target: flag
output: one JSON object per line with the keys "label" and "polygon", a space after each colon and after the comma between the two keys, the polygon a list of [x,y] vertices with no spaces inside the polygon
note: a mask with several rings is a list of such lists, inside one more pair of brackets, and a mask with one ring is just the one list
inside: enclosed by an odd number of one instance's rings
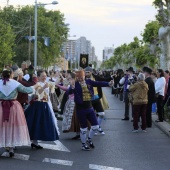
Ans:
{"label": "flag", "polygon": [[83,69],[87,67],[88,65],[88,54],[80,54],[80,61],[79,66],[83,68]]}
{"label": "flag", "polygon": [[44,43],[46,46],[50,46],[50,37],[41,37],[44,39]]}

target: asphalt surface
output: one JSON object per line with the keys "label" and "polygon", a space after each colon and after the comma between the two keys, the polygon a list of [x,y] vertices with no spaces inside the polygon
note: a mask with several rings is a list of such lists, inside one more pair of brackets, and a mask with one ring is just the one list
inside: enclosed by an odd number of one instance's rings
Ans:
{"label": "asphalt surface", "polygon": [[[32,150],[29,146],[19,147],[15,150],[16,158],[11,158],[3,156],[5,151],[2,147],[0,150],[0,170],[57,170],[87,170],[91,169],[102,170],[170,170],[170,162],[169,158],[170,154],[170,138],[155,125],[151,128],[147,129],[147,133],[140,132],[138,133],[132,133],[133,126],[131,121],[122,121],[121,119],[124,115],[124,103],[118,100],[118,98],[111,94],[111,88],[102,88],[108,100],[110,108],[105,111],[106,115],[106,118],[103,122],[102,127],[106,134],[101,136],[102,135],[95,136],[94,139],[95,149],[88,151],[81,151],[81,144],[80,140],[75,140],[70,139],[76,134],[72,133],[65,134],[61,133],[59,142],[42,142],[46,148],[39,150]],[[61,122],[59,122],[59,127],[61,127]]]}

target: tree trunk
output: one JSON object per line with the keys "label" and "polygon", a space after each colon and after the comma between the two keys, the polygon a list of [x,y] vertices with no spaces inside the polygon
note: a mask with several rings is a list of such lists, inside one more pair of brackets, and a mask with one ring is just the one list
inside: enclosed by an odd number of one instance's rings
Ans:
{"label": "tree trunk", "polygon": [[170,27],[168,26],[164,27],[161,27],[159,30],[159,37],[161,41],[161,48],[160,63],[160,68],[164,70],[169,69],[170,65]]}

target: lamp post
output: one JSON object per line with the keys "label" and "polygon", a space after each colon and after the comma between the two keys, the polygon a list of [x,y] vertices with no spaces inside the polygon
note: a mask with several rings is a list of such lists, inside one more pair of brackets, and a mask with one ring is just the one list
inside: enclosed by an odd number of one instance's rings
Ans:
{"label": "lamp post", "polygon": [[51,5],[55,5],[59,3],[57,1],[53,1],[52,3],[41,4],[37,4],[37,0],[35,0],[35,4],[34,15],[34,69],[38,68],[37,67],[37,10],[38,6],[43,6],[53,4]]}

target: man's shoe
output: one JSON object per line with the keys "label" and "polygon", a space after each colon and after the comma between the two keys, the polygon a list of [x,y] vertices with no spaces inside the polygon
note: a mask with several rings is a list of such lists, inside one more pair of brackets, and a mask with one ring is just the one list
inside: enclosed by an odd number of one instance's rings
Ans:
{"label": "man's shoe", "polygon": [[142,130],[142,132],[146,133],[147,131],[146,130]]}
{"label": "man's shoe", "polygon": [[159,119],[154,122],[163,122],[163,120],[159,120]]}
{"label": "man's shoe", "polygon": [[105,132],[101,130],[99,131],[98,129],[98,131],[101,135],[105,135]]}
{"label": "man's shoe", "polygon": [[82,145],[82,150],[86,151],[90,151],[90,147],[86,145]]}
{"label": "man's shoe", "polygon": [[77,135],[71,139],[76,140],[80,139],[80,135]]}
{"label": "man's shoe", "polygon": [[95,147],[92,141],[88,140],[87,139],[87,143],[90,148],[95,148]]}
{"label": "man's shoe", "polygon": [[131,131],[133,132],[131,133],[138,133],[139,131],[135,129]]}
{"label": "man's shoe", "polygon": [[123,120],[129,120],[129,118],[127,117],[125,118],[121,119]]}
{"label": "man's shoe", "polygon": [[10,151],[9,153],[9,157],[12,157],[10,158],[14,157],[14,151]]}

